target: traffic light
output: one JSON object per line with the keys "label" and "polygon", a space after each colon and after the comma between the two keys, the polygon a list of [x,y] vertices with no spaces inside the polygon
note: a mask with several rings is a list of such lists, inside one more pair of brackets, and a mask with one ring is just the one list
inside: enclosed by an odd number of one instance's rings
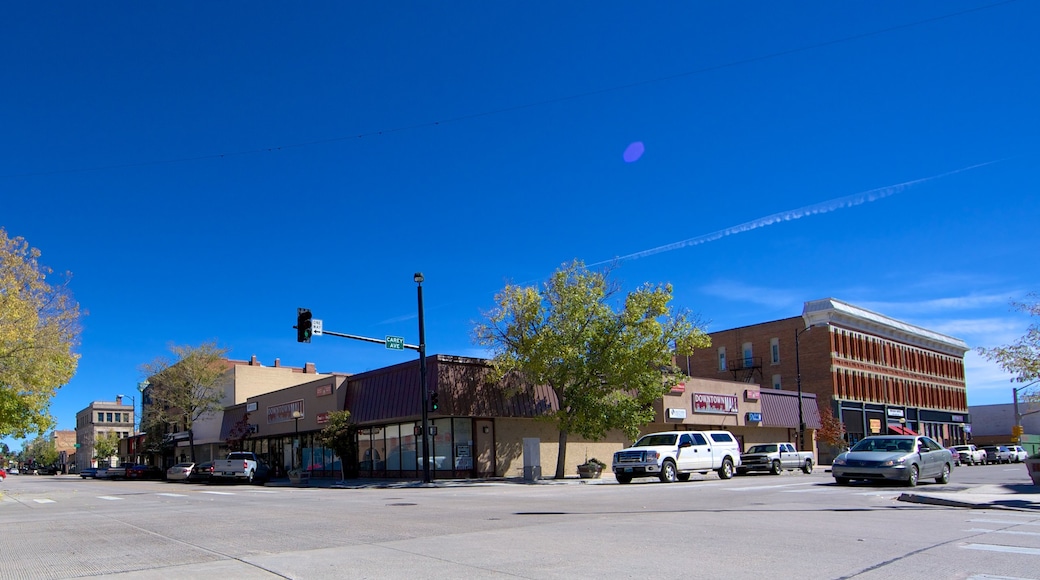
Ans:
{"label": "traffic light", "polygon": [[297,341],[303,343],[310,343],[312,334],[312,314],[310,310],[306,308],[298,308],[297,329]]}
{"label": "traffic light", "polygon": [[439,393],[435,392],[430,395],[430,411],[437,411],[439,408],[439,401],[438,394]]}
{"label": "traffic light", "polygon": [[1021,425],[1014,425],[1012,432],[1013,438],[1017,443],[1024,433],[1024,427]]}

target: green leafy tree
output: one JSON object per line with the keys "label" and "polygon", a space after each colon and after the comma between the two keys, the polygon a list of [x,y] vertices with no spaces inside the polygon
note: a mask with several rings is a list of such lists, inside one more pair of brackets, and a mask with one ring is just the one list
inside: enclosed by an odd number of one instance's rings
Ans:
{"label": "green leafy tree", "polygon": [[150,423],[153,429],[157,425],[182,425],[189,435],[191,461],[196,462],[193,428],[194,422],[223,408],[224,392],[222,381],[229,368],[226,359],[229,349],[218,347],[215,342],[209,342],[196,346],[170,346],[173,357],[160,357],[140,368],[150,383],[149,390],[151,403],[149,407]]}
{"label": "green leafy tree", "polygon": [[60,387],[71,379],[77,367],[79,355],[72,351],[79,343],[80,329],[80,310],[68,287],[69,273],[64,282],[53,285],[46,280],[51,270],[38,262],[41,252],[19,237],[10,238],[5,230],[0,227],[0,436],[24,437],[30,433],[42,434],[54,425],[48,411],[50,402]]}
{"label": "green leafy tree", "polygon": [[[1013,343],[992,348],[978,347],[977,352],[989,360],[994,361],[1006,372],[1013,375],[1012,381],[1019,383],[1031,383],[1036,384],[1040,379],[1040,323],[1035,322],[1028,327],[1025,334]],[[1033,317],[1040,317],[1040,295],[1032,292],[1026,302],[1011,301],[1012,307]],[[1034,388],[1025,394],[1027,399],[1035,403],[1040,402],[1040,393]]]}
{"label": "green leafy tree", "polygon": [[56,464],[58,459],[58,453],[53,441],[46,437],[37,437],[28,444],[25,448],[25,455],[33,460],[37,465],[48,466]]}
{"label": "green leafy tree", "polygon": [[589,271],[581,261],[562,265],[541,288],[508,285],[495,296],[496,305],[474,329],[475,341],[493,351],[496,379],[517,372],[527,381],[549,386],[556,396],[558,408],[541,417],[554,423],[560,434],[555,478],[564,478],[567,436],[574,433],[592,441],[602,439],[610,429],[618,429],[634,439],[643,425],[654,420],[653,403],[683,379],[673,362],[673,355],[687,355],[697,348],[710,346],[710,338],[686,312],[671,311],[672,286],[646,284],[625,296],[616,309],[612,302],[619,293],[619,286],[608,278],[609,272]]}
{"label": "green leafy tree", "polygon": [[357,445],[357,426],[350,419],[351,415],[348,410],[330,412],[325,426],[319,434],[319,439],[323,445],[333,450],[340,459],[341,465],[341,475],[344,480],[350,477],[357,477],[358,470]]}
{"label": "green leafy tree", "polygon": [[118,452],[119,440],[117,435],[112,431],[107,433],[99,434],[94,441],[94,456],[98,461],[99,466],[108,464],[111,458],[115,456]]}

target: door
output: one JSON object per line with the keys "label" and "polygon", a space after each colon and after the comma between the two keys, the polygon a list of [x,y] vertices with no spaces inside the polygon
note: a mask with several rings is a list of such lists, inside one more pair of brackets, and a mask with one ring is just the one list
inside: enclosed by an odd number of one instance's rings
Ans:
{"label": "door", "polygon": [[693,441],[689,433],[684,433],[679,436],[677,452],[677,469],[684,472],[691,471],[697,469],[696,454],[693,447]]}
{"label": "door", "polygon": [[780,443],[781,459],[781,463],[784,468],[797,468],[799,465],[799,457],[793,445],[788,443]]}
{"label": "door", "polygon": [[691,457],[691,470],[698,471],[706,471],[711,470],[713,465],[712,450],[712,444],[700,433],[689,433],[692,443],[691,447],[684,449],[683,453],[689,453]]}

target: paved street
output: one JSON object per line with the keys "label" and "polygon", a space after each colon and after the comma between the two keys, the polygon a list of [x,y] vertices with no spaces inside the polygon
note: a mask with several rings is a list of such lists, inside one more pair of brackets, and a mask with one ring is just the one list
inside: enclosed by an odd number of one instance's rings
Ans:
{"label": "paved street", "polygon": [[[69,578],[107,575],[124,578],[551,578],[679,576],[697,578],[939,578],[1040,578],[1040,512],[1023,465],[958,468],[950,485],[925,484],[913,490],[897,486],[860,485],[838,487],[822,467],[813,474],[755,475],[724,481],[711,474],[687,483],[663,484],[644,479],[623,487],[609,477],[592,482],[438,482],[430,488],[413,482],[352,482],[349,488],[223,485],[83,480],[77,477],[16,476],[0,484],[1,578]],[[908,494],[923,498],[958,497],[976,502],[978,509],[899,501]],[[1000,501],[1018,501],[1016,509],[1001,508]]]}

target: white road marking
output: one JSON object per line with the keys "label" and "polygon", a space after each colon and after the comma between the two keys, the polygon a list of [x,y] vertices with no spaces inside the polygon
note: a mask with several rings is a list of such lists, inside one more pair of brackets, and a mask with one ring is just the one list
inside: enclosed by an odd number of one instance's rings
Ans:
{"label": "white road marking", "polygon": [[973,528],[966,531],[971,532],[996,533],[1010,534],[1013,535],[1040,536],[1040,532],[1027,532],[1023,531],[1003,530],[996,530],[980,528]]}
{"label": "white road marking", "polygon": [[33,501],[37,503],[42,504],[55,503],[55,501],[50,499],[34,499]]}
{"label": "white road marking", "polygon": [[788,484],[766,485],[731,488],[727,488],[727,491],[743,491],[765,489],[771,489],[809,485],[815,485],[815,482],[799,482],[801,483]]}
{"label": "white road marking", "polygon": [[98,499],[100,499],[112,501],[117,501],[125,499],[121,497],[107,496],[98,496]]}
{"label": "white road marking", "polygon": [[1012,525],[1033,526],[1040,526],[1040,522],[1027,522],[1011,520],[985,519],[969,519],[968,522],[988,523]]}
{"label": "white road marking", "polygon": [[200,493],[206,494],[223,495],[235,495],[235,494],[231,492],[209,491],[201,491]]}
{"label": "white road marking", "polygon": [[1040,555],[1040,549],[1009,546],[1004,546],[980,544],[968,544],[960,547],[967,549],[998,552],[1023,554],[1030,555]]}
{"label": "white road marking", "polygon": [[186,494],[166,493],[157,493],[156,495],[168,497],[187,497]]}
{"label": "white road marking", "polygon": [[246,493],[267,494],[275,494],[279,493],[278,491],[268,490],[246,490]]}

